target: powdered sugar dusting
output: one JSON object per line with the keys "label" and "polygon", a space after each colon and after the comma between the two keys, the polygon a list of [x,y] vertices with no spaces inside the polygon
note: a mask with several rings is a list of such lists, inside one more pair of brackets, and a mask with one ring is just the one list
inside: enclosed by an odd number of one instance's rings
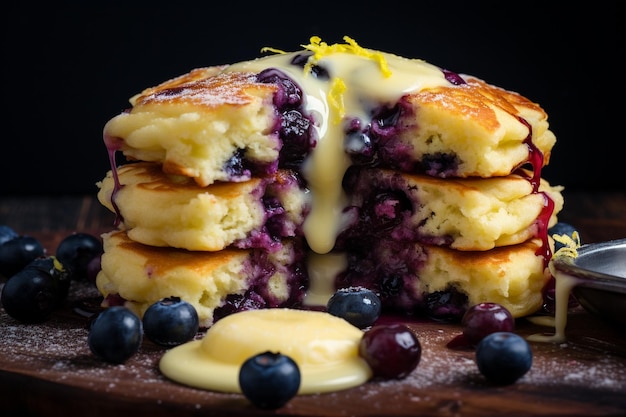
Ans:
{"label": "powdered sugar dusting", "polygon": [[[533,365],[530,371],[510,387],[492,387],[479,372],[472,349],[450,349],[445,345],[461,332],[460,326],[423,321],[407,321],[408,325],[415,330],[422,347],[422,357],[418,366],[406,379],[385,381],[374,380],[353,389],[328,394],[298,397],[286,405],[287,409],[302,403],[318,404],[322,396],[324,404],[334,404],[332,411],[325,411],[324,415],[355,415],[346,404],[367,404],[367,409],[386,415],[407,415],[404,409],[435,409],[445,415],[459,414],[473,401],[500,401],[499,406],[510,399],[515,399],[507,407],[521,407],[528,396],[553,397],[572,403],[593,402],[608,398],[619,408],[626,388],[626,357],[620,355],[614,339],[603,340],[595,335],[575,338],[562,344],[530,343],[533,350]],[[27,325],[19,323],[0,309],[0,369],[96,392],[109,393],[119,397],[142,398],[154,404],[175,403],[196,409],[212,408],[210,404],[241,401],[241,395],[210,392],[181,385],[167,379],[159,372],[158,363],[165,350],[145,340],[139,352],[124,364],[118,365],[104,363],[92,355],[87,344],[87,317],[76,313],[70,309],[42,324]],[[76,301],[94,298],[94,288],[86,283],[73,283],[69,303],[74,306]],[[522,335],[534,334],[538,331],[534,324],[518,329]],[[539,407],[558,409],[562,404],[551,400]],[[577,321],[577,316],[569,320],[572,325],[588,326]],[[505,393],[518,392],[520,397],[508,394],[500,398]]]}
{"label": "powdered sugar dusting", "polygon": [[254,100],[253,90],[265,90],[270,97],[276,87],[272,85],[257,82],[255,73],[234,73],[223,73],[206,78],[191,81],[178,85],[167,84],[162,88],[151,89],[149,94],[140,96],[134,106],[138,107],[155,103],[189,104],[209,107],[216,107],[222,105],[242,105],[250,103]]}

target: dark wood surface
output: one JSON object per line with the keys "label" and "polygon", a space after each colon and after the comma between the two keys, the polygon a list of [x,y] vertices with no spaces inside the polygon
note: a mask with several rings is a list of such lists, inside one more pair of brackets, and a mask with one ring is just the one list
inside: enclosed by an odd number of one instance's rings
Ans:
{"label": "dark wood surface", "polygon": [[[119,413],[136,416],[202,415],[207,416],[249,416],[282,415],[307,416],[571,416],[625,415],[626,411],[626,334],[623,329],[599,319],[580,309],[570,313],[567,331],[568,341],[561,344],[532,343],[534,356],[532,370],[515,384],[504,387],[491,386],[481,377],[474,363],[473,350],[450,350],[445,344],[461,332],[459,327],[418,320],[406,321],[417,333],[423,348],[422,359],[417,369],[406,380],[382,382],[372,381],[356,388],[336,393],[296,397],[280,410],[266,411],[253,408],[240,395],[215,393],[181,386],[165,379],[158,373],[158,360],[164,350],[145,341],[139,354],[123,365],[106,365],[91,356],[86,344],[86,318],[76,313],[76,303],[98,301],[93,289],[76,286],[73,290],[68,305],[49,322],[38,325],[23,325],[13,320],[0,310],[0,415],[55,415],[109,416]],[[51,255],[62,238],[75,231],[99,233],[112,229],[114,217],[91,196],[39,197],[0,197],[0,224],[7,224],[19,232],[37,236]],[[565,193],[566,206],[559,218],[578,227],[584,244],[626,237],[626,191],[588,193],[580,192]],[[547,331],[521,318],[515,330],[523,335]]]}

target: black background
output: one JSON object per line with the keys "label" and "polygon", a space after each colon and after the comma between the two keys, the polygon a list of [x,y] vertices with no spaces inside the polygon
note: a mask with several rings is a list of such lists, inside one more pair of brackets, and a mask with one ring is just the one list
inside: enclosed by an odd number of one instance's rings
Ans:
{"label": "black background", "polygon": [[0,160],[0,196],[24,194],[96,194],[96,184],[110,167],[100,133],[106,121],[128,107],[128,98],[148,87],[198,67],[229,63],[258,57],[264,45],[291,51],[308,42],[310,36],[317,35],[329,43],[341,42],[344,35],[352,37],[362,46],[425,60],[453,71],[475,75],[495,85],[518,92],[541,105],[548,112],[550,124],[558,139],[550,163],[542,175],[552,183],[563,185],[568,189],[626,189],[626,170],[623,151],[624,133],[619,127],[624,121],[624,33],[618,22],[617,1],[570,2],[530,1],[515,2],[395,1],[372,2],[274,1],[241,2],[221,0],[190,3],[185,1],[144,3],[85,2],[70,6],[56,1],[43,6],[26,2],[4,5],[2,32],[3,75],[2,92],[2,141]]}

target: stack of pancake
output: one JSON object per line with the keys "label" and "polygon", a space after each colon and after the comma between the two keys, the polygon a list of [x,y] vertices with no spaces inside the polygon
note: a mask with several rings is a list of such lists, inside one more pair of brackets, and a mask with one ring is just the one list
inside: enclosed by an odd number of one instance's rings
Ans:
{"label": "stack of pancake", "polygon": [[[141,315],[150,304],[167,296],[178,296],[195,305],[204,327],[232,312],[253,308],[322,306],[337,288],[362,285],[379,293],[385,309],[440,318],[458,318],[469,305],[485,301],[502,303],[516,318],[536,312],[543,303],[542,291],[550,278],[546,267],[553,246],[546,229],[555,224],[563,203],[560,187],[551,185],[540,176],[556,141],[543,108],[520,95],[488,84],[475,77],[455,73],[418,60],[364,48],[348,37],[332,46],[315,37],[298,52],[271,50],[268,56],[235,64],[196,69],[131,97],[131,108],[112,118],[104,127],[104,139],[111,156],[112,169],[99,184],[98,201],[117,214],[118,228],[104,235],[104,254],[97,284],[106,305],[125,304]],[[121,152],[128,162],[117,167],[115,152]]]}

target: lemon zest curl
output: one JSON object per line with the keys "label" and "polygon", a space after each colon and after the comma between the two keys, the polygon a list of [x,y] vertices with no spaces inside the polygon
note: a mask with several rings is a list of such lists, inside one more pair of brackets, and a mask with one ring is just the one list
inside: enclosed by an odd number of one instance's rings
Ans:
{"label": "lemon zest curl", "polygon": [[[300,45],[304,48],[313,52],[313,61],[317,61],[323,57],[335,53],[348,53],[367,58],[377,62],[383,75],[387,78],[391,75],[387,61],[382,53],[378,51],[373,51],[362,47],[353,39],[344,35],[343,40],[347,43],[343,44],[338,43],[330,45],[322,41],[320,37],[316,36],[311,36],[309,45]],[[312,66],[314,62],[310,62],[306,64]]]}
{"label": "lemon zest curl", "polygon": [[575,259],[578,255],[577,249],[581,246],[580,238],[578,232],[574,231],[571,237],[566,234],[561,235],[555,234],[551,236],[555,241],[565,245],[555,252],[554,256],[567,256]]}

